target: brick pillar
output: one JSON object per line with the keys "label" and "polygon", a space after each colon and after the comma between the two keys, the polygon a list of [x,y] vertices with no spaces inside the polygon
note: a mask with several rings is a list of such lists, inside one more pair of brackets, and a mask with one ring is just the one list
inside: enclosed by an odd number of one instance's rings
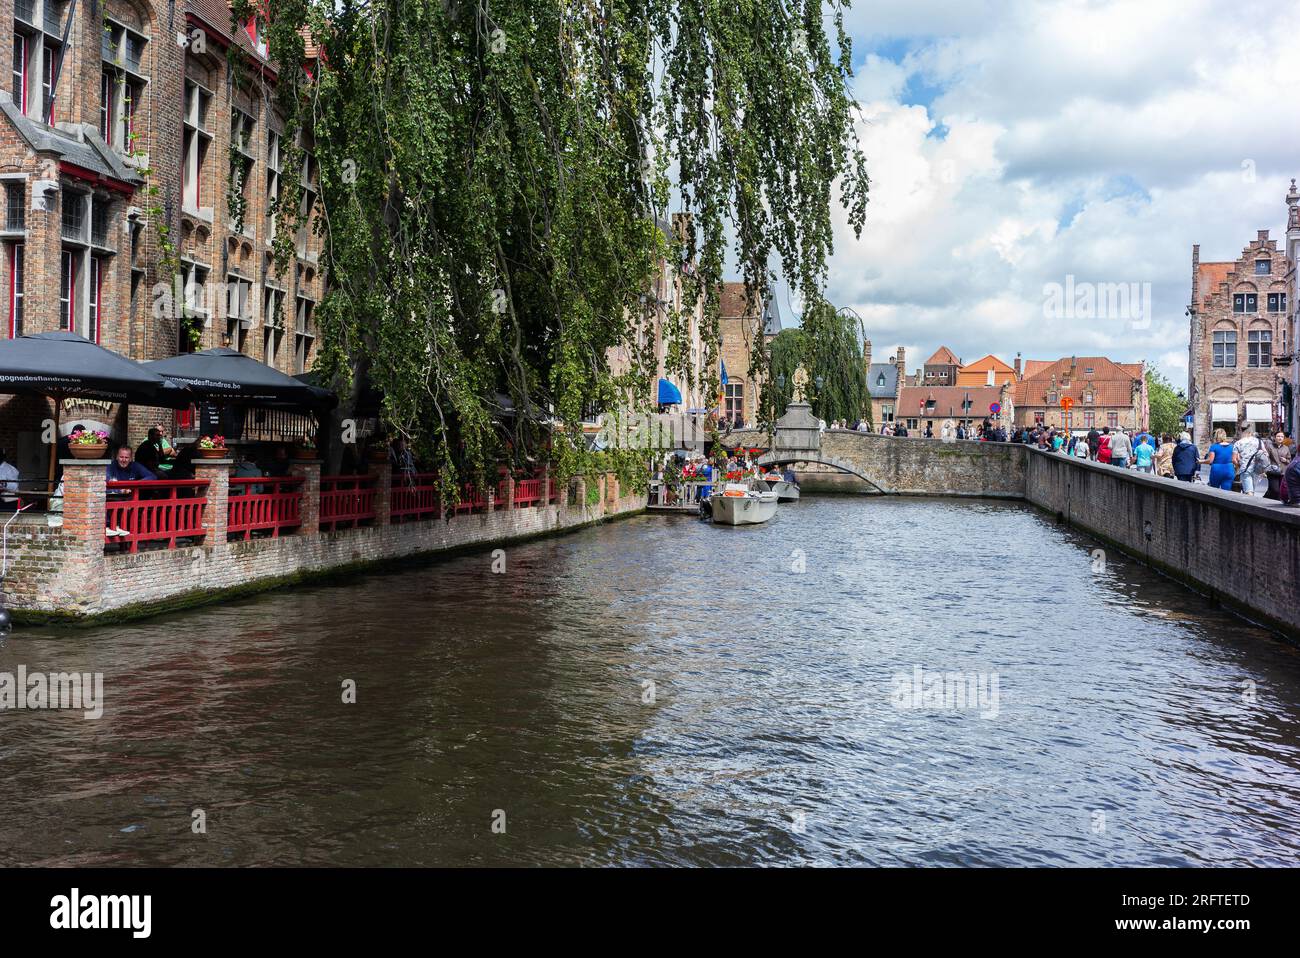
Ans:
{"label": "brick pillar", "polygon": [[542,503],[544,507],[548,507],[550,502],[550,466],[547,464],[543,466],[542,473],[541,493]]}
{"label": "brick pillar", "polygon": [[515,479],[511,476],[506,476],[506,510],[510,511],[514,509],[515,493]]}
{"label": "brick pillar", "polygon": [[63,468],[63,533],[75,539],[58,579],[56,587],[71,608],[75,604],[92,611],[102,591],[105,574],[106,471],[109,460],[69,460],[59,460]]}
{"label": "brick pillar", "polygon": [[579,513],[585,517],[587,506],[587,497],[586,493],[587,487],[587,480],[585,475],[576,477],[576,484],[577,490],[576,503]]}
{"label": "brick pillar", "polygon": [[227,542],[228,498],[230,471],[233,461],[229,459],[197,459],[193,460],[196,479],[208,481],[203,522],[205,533],[204,547],[215,549],[225,547]]}
{"label": "brick pillar", "polygon": [[387,462],[380,463],[370,462],[368,466],[369,474],[375,476],[375,526],[386,526],[391,523],[392,486],[393,476],[391,464]]}
{"label": "brick pillar", "polygon": [[79,541],[78,552],[84,554],[102,554],[105,541],[104,533],[106,520],[106,471],[110,460],[88,460],[68,459],[59,461],[63,468],[63,529],[65,534],[76,536]]}
{"label": "brick pillar", "polygon": [[320,493],[322,460],[293,460],[290,466],[290,475],[304,478],[301,490],[300,516],[301,522],[298,531],[299,535],[315,535],[319,533]]}

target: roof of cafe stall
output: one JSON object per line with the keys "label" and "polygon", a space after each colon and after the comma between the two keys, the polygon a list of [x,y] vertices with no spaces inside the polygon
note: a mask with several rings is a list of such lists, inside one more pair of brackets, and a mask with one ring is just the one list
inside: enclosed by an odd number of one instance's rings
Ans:
{"label": "roof of cafe stall", "polygon": [[0,393],[85,398],[182,409],[194,400],[188,390],[156,372],[72,332],[45,332],[0,341]]}
{"label": "roof of cafe stall", "polygon": [[673,405],[682,403],[682,398],[680,389],[668,380],[662,378],[658,380],[658,405]]}
{"label": "roof of cafe stall", "polygon": [[307,409],[331,408],[338,402],[334,393],[308,384],[228,347],[219,347],[198,352],[183,354],[142,364],[146,369],[185,385],[197,400],[215,403],[270,406],[290,406]]}

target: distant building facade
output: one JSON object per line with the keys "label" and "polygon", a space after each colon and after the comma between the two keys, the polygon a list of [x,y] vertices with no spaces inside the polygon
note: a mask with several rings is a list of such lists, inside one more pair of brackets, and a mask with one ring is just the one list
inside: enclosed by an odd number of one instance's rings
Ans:
{"label": "distant building facade", "polygon": [[[1234,261],[1202,262],[1198,244],[1192,250],[1192,294],[1189,308],[1189,398],[1197,441],[1204,441],[1219,427],[1234,435],[1244,422],[1261,429],[1271,429],[1294,420],[1295,365],[1292,361],[1295,338],[1294,260],[1262,229]],[[1298,216],[1294,186],[1289,197],[1288,243]],[[1300,222],[1294,228],[1296,242],[1300,243]]]}
{"label": "distant building facade", "polygon": [[[1037,425],[1083,431],[1103,428],[1146,429],[1150,420],[1145,363],[1116,363],[1104,357],[1066,357],[1053,361],[1028,361],[1025,365],[1026,374],[1014,386],[1015,425],[1026,427]],[[1068,413],[1060,403],[1067,397],[1072,401]]]}
{"label": "distant building facade", "polygon": [[783,322],[775,296],[769,296],[765,304],[759,304],[756,297],[747,297],[744,282],[724,282],[719,297],[720,352],[722,364],[725,368],[727,381],[723,388],[723,418],[736,426],[757,424],[759,393],[762,383],[751,367],[751,358],[756,338],[766,345],[783,329]]}

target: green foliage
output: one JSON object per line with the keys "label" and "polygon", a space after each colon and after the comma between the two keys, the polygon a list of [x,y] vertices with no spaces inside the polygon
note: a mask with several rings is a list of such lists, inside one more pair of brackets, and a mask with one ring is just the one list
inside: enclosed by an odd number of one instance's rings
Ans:
{"label": "green foliage", "polygon": [[851,425],[861,418],[870,419],[871,413],[866,370],[862,360],[858,320],[851,312],[838,310],[820,297],[804,312],[800,329],[784,330],[773,339],[770,348],[770,377],[764,382],[760,404],[763,422],[769,425],[782,415],[793,395],[794,372],[801,364],[810,378],[806,396],[815,415],[829,422],[843,420]]}
{"label": "green foliage", "polygon": [[[276,107],[287,118],[276,262],[291,263],[299,216],[300,129],[319,162],[320,202],[310,227],[325,236],[326,295],[317,310],[318,361],[346,398],[369,380],[383,393],[386,422],[447,476],[472,473],[490,462],[549,458],[561,479],[584,468],[588,455],[578,423],[585,404],[646,409],[654,375],[653,336],[643,337],[656,307],[646,299],[660,257],[681,268],[687,309],[704,302],[705,369],[718,370],[718,296],[730,235],[744,280],[765,291],[771,262],[810,301],[825,281],[834,186],[855,230],[862,229],[868,184],[847,89],[851,58],[839,0],[705,0],[609,0],[600,4],[418,0],[276,0],[266,34],[277,67]],[[689,356],[686,316],[671,313],[664,325],[670,374],[684,376]],[[304,62],[303,26],[327,53],[311,79],[297,65]],[[683,230],[661,230],[673,188],[686,220]],[[631,360],[626,375],[612,375],[606,354],[619,346]],[[242,23],[254,9],[250,0],[234,0],[232,18]],[[644,464],[626,452],[618,465],[643,478]],[[509,396],[514,413],[503,414],[498,395]]]}
{"label": "green foliage", "polygon": [[1182,420],[1187,407],[1186,398],[1172,386],[1155,367],[1149,367],[1146,374],[1149,408],[1149,428],[1151,432],[1159,434],[1167,433],[1176,436],[1183,428]]}

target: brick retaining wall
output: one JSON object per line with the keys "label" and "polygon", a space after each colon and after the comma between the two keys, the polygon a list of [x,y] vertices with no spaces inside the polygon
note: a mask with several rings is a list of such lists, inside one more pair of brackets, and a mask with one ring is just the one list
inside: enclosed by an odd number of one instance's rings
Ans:
{"label": "brick retaining wall", "polygon": [[[105,462],[67,460],[64,514],[20,514],[8,528],[9,572],[4,584],[4,600],[18,621],[89,619],[107,614],[128,617],[211,601],[229,593],[267,588],[296,579],[408,557],[519,540],[575,528],[607,518],[643,511],[644,496],[622,494],[612,476],[598,502],[587,503],[586,480],[575,478],[576,494],[559,487],[556,503],[523,508],[489,508],[486,512],[395,524],[385,521],[332,532],[301,531],[272,538],[225,541],[225,480],[228,462],[195,462],[201,477],[211,479],[204,519],[208,534],[201,545],[104,554]],[[306,488],[319,490],[319,463],[295,463],[295,470],[307,476]],[[316,512],[313,503],[303,510],[304,529],[314,529]],[[389,469],[377,466],[379,488],[388,489]],[[379,503],[387,520],[387,495]]]}

